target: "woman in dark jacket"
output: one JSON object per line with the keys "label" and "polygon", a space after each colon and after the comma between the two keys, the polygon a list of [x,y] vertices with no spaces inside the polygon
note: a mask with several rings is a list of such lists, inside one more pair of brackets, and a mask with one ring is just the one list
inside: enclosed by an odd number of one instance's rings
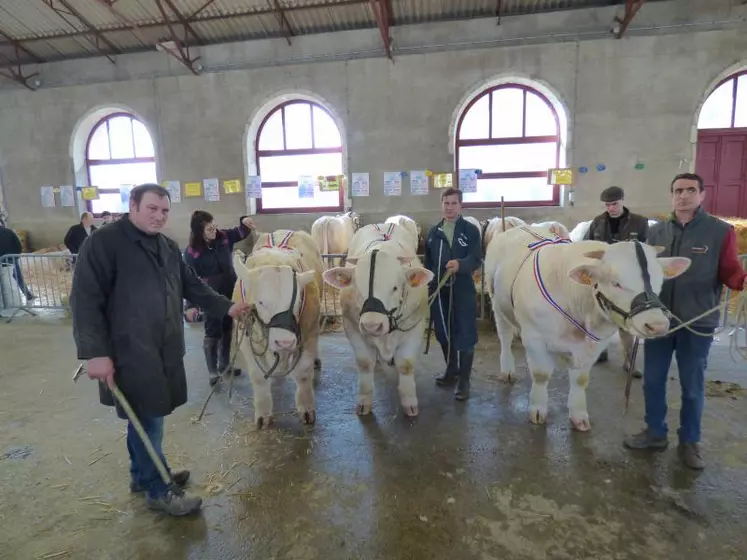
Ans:
{"label": "woman in dark jacket", "polygon": [[[246,216],[240,217],[240,225],[231,229],[218,229],[212,215],[206,211],[198,210],[192,214],[190,226],[191,231],[189,245],[184,254],[185,262],[192,266],[198,276],[214,290],[231,299],[237,278],[233,267],[232,258],[233,245],[247,237],[255,226],[252,220]],[[232,334],[232,319],[228,316],[214,316],[208,313],[205,317],[204,351],[211,387],[219,380],[219,373],[229,366]],[[239,375],[241,370],[234,367],[233,375]]]}

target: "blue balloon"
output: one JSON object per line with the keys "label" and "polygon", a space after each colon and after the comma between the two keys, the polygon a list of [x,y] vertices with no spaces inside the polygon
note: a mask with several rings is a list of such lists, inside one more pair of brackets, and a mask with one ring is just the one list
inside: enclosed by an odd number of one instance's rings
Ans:
{"label": "blue balloon", "polygon": [[580,167],[579,170],[580,173],[584,174],[588,172],[588,168],[586,167]]}
{"label": "blue balloon", "polygon": [[601,172],[602,170],[603,172],[606,168],[607,167],[603,164],[597,164],[596,169]]}

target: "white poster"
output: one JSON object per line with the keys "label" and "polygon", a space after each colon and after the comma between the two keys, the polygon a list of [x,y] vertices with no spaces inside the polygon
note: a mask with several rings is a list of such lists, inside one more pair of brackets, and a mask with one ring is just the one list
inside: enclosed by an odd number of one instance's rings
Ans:
{"label": "white poster", "polygon": [[60,186],[60,198],[62,207],[75,207],[75,188],[71,185]]}
{"label": "white poster", "polygon": [[42,204],[44,208],[55,208],[56,204],[54,192],[54,188],[51,186],[44,186],[40,188]]}
{"label": "white poster", "polygon": [[211,202],[216,202],[220,201],[219,179],[215,178],[205,179],[203,181],[204,197],[206,201]]}
{"label": "white poster", "polygon": [[411,195],[428,195],[428,177],[425,170],[419,170],[417,171],[410,171],[410,177]]}
{"label": "white poster", "polygon": [[181,203],[181,188],[180,181],[166,181],[161,184],[169,191],[170,198],[172,203]]}
{"label": "white poster", "polygon": [[477,193],[477,174],[475,169],[459,169],[459,189],[464,193]]}
{"label": "white poster", "polygon": [[402,192],[402,173],[397,171],[398,172],[384,172],[384,196],[400,196]]}
{"label": "white poster", "polygon": [[261,198],[261,176],[248,176],[246,180],[245,195],[246,199],[253,198]]}
{"label": "white poster", "polygon": [[120,191],[121,209],[119,210],[123,213],[129,212],[129,208],[130,194],[135,185],[130,184],[128,185],[120,185],[119,189]]}
{"label": "white poster", "polygon": [[370,185],[369,173],[352,173],[352,197],[365,197],[369,196],[369,183]]}
{"label": "white poster", "polygon": [[299,198],[314,198],[314,194],[315,180],[313,176],[300,176],[298,182],[298,194]]}

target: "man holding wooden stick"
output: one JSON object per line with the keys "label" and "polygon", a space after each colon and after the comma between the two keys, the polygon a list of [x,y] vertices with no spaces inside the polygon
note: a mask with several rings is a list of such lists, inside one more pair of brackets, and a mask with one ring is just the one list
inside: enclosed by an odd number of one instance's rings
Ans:
{"label": "man holding wooden stick", "polygon": [[[134,413],[152,447],[145,442],[132,422],[128,422],[127,445],[131,463],[131,491],[137,493],[145,491],[149,508],[180,516],[197,511],[201,506],[201,498],[184,493],[181,488],[189,478],[189,471],[169,472],[172,483],[168,483],[151,456],[153,450],[166,466],[162,448],[164,417],[187,401],[187,387],[183,359],[185,351],[182,300],[189,299],[216,316],[229,315],[234,319],[249,309],[247,304],[233,302],[209,288],[183,260],[178,244],[160,233],[167,221],[170,205],[169,191],[157,184],[145,184],[134,188],[130,195],[130,212],[118,221],[94,232],[81,247],[74,275],[70,301],[78,359],[85,360],[89,378],[98,380],[101,404],[115,406],[119,418],[126,419]],[[125,410],[119,399],[113,400],[112,392],[121,391],[132,410]]]}

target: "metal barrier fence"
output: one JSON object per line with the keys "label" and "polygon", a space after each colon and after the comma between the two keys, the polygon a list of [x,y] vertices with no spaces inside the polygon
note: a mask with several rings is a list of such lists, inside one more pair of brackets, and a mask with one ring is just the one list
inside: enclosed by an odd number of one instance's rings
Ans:
{"label": "metal barrier fence", "polygon": [[11,254],[0,257],[0,315],[7,318],[8,324],[21,312],[36,316],[36,309],[55,310],[67,310],[69,306],[68,301],[71,289],[75,255],[65,252],[39,254]]}

